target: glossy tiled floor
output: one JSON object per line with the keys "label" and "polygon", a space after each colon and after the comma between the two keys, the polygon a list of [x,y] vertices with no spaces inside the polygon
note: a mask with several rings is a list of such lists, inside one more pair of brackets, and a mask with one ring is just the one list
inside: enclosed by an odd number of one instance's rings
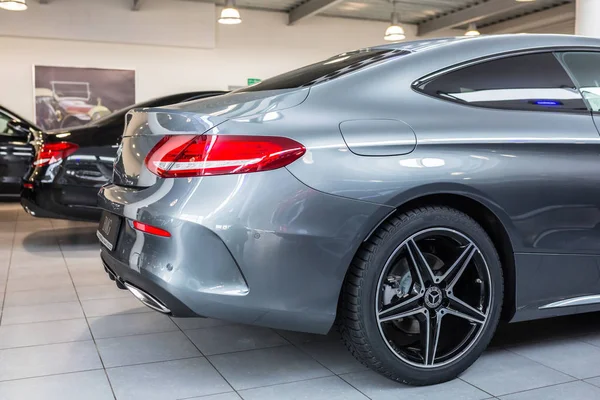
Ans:
{"label": "glossy tiled floor", "polygon": [[134,399],[203,399],[207,400],[262,399],[396,399],[456,399],[469,400],[493,398],[516,400],[600,399],[600,314],[593,314],[501,327],[492,346],[477,363],[457,380],[433,387],[413,388],[394,383],[367,370],[351,358],[334,335],[320,336],[278,331],[207,319],[174,320],[145,308],[125,291],[118,290],[104,273],[99,260],[94,225],[52,220],[32,219],[15,204],[0,203],[0,292],[3,305],[0,327],[0,400],[53,399],[67,400]]}

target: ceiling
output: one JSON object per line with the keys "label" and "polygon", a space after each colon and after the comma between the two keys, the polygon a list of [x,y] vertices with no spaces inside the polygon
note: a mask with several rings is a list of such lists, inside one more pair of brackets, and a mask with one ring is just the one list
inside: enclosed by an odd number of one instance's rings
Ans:
{"label": "ceiling", "polygon": [[[518,2],[514,0],[396,0],[396,7],[400,15],[401,22],[415,24],[419,24],[449,16],[455,16],[462,11],[470,9],[475,9],[485,3],[503,3],[503,7],[499,7],[495,12],[478,16],[476,20],[478,27],[485,27],[534,13],[543,11],[566,4],[575,2],[575,0],[538,0],[527,2]],[[389,21],[393,8],[390,0],[237,0],[237,6],[241,8],[278,11],[292,14],[297,11],[308,6],[312,3],[317,6],[326,5],[313,14],[335,17],[382,21]],[[465,28],[469,22],[451,26],[457,28]],[[215,0],[216,5],[223,5],[225,0]],[[459,19],[455,19],[450,22],[454,23]],[[195,0],[199,1],[213,1],[207,0]]]}

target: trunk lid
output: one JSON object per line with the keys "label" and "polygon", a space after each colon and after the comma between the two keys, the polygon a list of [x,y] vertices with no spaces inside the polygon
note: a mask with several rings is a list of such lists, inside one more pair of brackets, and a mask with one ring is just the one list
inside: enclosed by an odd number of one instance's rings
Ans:
{"label": "trunk lid", "polygon": [[168,135],[202,135],[226,121],[232,119],[238,119],[293,107],[302,103],[308,95],[309,88],[300,89],[274,90],[232,93],[166,107],[136,109],[129,112],[126,118],[126,125],[121,144],[118,150],[113,173],[113,183],[120,186],[144,188],[154,185],[160,178],[149,171],[144,162],[146,157],[162,138]]}

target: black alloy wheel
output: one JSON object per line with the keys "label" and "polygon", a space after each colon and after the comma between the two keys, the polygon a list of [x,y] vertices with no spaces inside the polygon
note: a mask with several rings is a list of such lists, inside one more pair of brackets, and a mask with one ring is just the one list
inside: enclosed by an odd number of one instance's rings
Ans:
{"label": "black alloy wheel", "polygon": [[346,278],[340,311],[341,331],[347,346],[359,360],[394,380],[419,385],[438,383],[454,378],[472,364],[489,343],[498,322],[502,301],[502,270],[495,248],[485,231],[468,216],[456,210],[444,207],[428,207],[411,211],[392,218],[383,224],[363,246],[357,255]]}

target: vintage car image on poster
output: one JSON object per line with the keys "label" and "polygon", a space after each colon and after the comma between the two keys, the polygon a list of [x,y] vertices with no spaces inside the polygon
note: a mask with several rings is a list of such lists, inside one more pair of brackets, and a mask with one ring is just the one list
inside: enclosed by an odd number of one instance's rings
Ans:
{"label": "vintage car image on poster", "polygon": [[108,115],[115,111],[135,103],[135,70],[68,67],[34,66],[35,97],[35,121],[44,130],[60,129],[83,125]]}

